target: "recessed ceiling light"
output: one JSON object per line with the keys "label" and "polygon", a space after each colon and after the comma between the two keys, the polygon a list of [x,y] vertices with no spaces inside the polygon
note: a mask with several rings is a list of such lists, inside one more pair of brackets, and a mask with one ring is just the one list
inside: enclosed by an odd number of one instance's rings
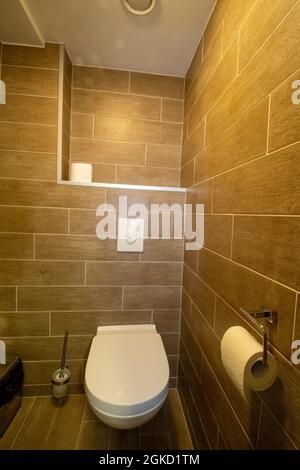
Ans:
{"label": "recessed ceiling light", "polygon": [[121,0],[122,3],[126,10],[135,15],[140,16],[146,15],[152,12],[154,9],[156,5],[156,0],[149,0],[148,5],[145,9],[139,9],[135,8],[132,4],[133,0]]}

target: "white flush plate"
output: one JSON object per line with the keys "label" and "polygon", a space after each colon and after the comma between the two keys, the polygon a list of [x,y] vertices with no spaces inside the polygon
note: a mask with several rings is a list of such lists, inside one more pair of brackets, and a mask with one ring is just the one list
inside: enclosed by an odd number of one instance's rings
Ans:
{"label": "white flush plate", "polygon": [[119,218],[118,231],[118,235],[117,252],[144,252],[144,219]]}

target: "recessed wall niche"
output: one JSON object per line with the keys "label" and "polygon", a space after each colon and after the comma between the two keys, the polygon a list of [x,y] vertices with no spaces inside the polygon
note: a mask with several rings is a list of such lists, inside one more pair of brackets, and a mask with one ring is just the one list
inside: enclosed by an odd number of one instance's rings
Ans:
{"label": "recessed wall niche", "polygon": [[93,183],[106,184],[118,184],[169,187],[180,188],[180,168],[181,164],[184,79],[180,77],[174,77],[131,72],[127,71],[73,65],[66,50],[62,44],[60,54],[60,89],[58,169],[58,181],[69,181],[71,164],[77,162],[92,164],[93,173]]}

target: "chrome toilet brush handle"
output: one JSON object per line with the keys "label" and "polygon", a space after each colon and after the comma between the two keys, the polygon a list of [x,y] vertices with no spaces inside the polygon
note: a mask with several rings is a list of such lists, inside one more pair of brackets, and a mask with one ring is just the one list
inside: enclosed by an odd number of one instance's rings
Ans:
{"label": "chrome toilet brush handle", "polygon": [[63,398],[67,395],[68,389],[68,384],[70,380],[71,374],[70,369],[66,365],[67,341],[68,343],[68,331],[65,332],[61,362],[60,369],[56,370],[53,374],[52,378],[53,390],[53,396],[58,399]]}
{"label": "chrome toilet brush handle", "polygon": [[65,369],[66,351],[67,351],[68,333],[68,331],[65,331],[65,333],[63,347],[61,362],[60,371],[61,369],[61,379],[63,376],[63,372]]}

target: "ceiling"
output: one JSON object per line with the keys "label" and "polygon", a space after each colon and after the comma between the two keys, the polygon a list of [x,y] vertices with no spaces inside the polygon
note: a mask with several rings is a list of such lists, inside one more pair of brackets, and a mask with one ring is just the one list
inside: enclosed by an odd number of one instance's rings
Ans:
{"label": "ceiling", "polygon": [[[1,15],[0,26],[0,38],[5,42],[33,45],[41,45],[44,41],[65,43],[74,64],[122,69],[181,76],[185,75],[215,4],[217,0],[157,0],[156,10],[146,16],[135,16],[126,11],[120,0],[0,0]],[[144,8],[150,0],[131,0],[132,4]],[[27,28],[30,19],[32,28]]]}

